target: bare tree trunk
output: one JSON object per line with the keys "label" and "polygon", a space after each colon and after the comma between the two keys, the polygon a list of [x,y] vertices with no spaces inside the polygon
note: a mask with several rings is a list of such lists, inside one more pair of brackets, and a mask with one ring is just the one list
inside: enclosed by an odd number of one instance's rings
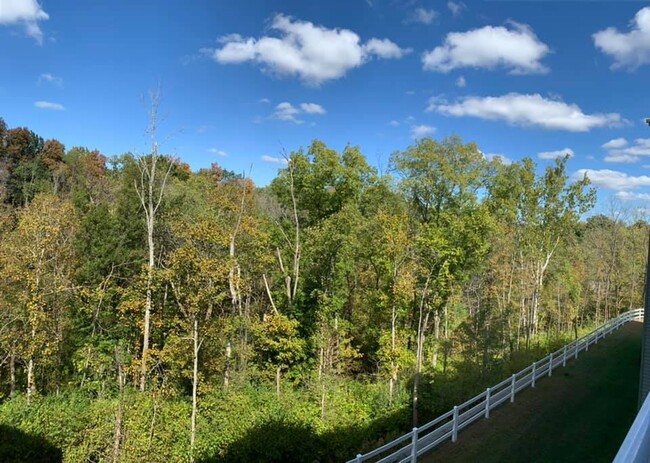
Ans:
{"label": "bare tree trunk", "polygon": [[300,267],[301,248],[300,245],[300,225],[298,215],[298,209],[294,191],[293,164],[289,160],[291,185],[290,191],[292,200],[295,229],[294,242],[294,255],[293,278],[293,287],[290,302],[292,305],[295,301],[298,286]]}
{"label": "bare tree trunk", "polygon": [[152,305],[152,292],[153,272],[155,263],[154,260],[153,222],[148,220],[147,228],[149,255],[147,274],[146,303],[145,308],[143,342],[140,375],[140,390],[144,391],[146,387],[147,365],[147,357],[149,348],[150,328],[150,321]]}
{"label": "bare tree trunk", "polygon": [[425,339],[424,332],[428,319],[428,312],[425,318],[424,315],[424,306],[428,291],[428,286],[430,278],[430,274],[427,278],[422,295],[419,306],[418,326],[416,342],[416,362],[413,386],[412,409],[412,419],[414,427],[418,426],[418,411],[419,389],[419,385],[422,365],[423,347]]}
{"label": "bare tree trunk", "polygon": [[390,368],[389,391],[389,404],[392,405],[393,401],[394,391],[395,385],[397,381],[397,373],[398,375],[396,360],[395,361],[396,351],[396,325],[397,313],[396,308],[394,300],[392,304],[391,323],[391,355]]}
{"label": "bare tree trunk", "polygon": [[540,293],[542,286],[542,280],[543,276],[540,264],[535,263],[534,281],[534,285],[532,299],[532,307],[530,319],[529,324],[530,337],[534,336],[537,331],[539,305],[540,297]]}
{"label": "bare tree trunk", "polygon": [[606,273],[605,290],[605,296],[603,316],[603,321],[607,320],[609,317],[610,296],[611,282],[611,273],[608,269],[607,275]]}
{"label": "bare tree trunk", "polygon": [[322,421],[325,417],[326,396],[326,390],[325,383],[326,382],[322,381],[321,386],[321,419]]}
{"label": "bare tree trunk", "polygon": [[273,299],[273,297],[265,274],[262,275],[266,291],[268,297],[273,310],[276,315],[279,315],[279,313]]}
{"label": "bare tree trunk", "polygon": [[432,359],[432,365],[435,371],[437,366],[438,356],[439,335],[440,333],[440,317],[437,312],[434,316],[434,335],[435,345],[433,350]]}
{"label": "bare tree trunk", "polygon": [[319,350],[319,355],[318,376],[318,381],[321,381],[322,379],[324,363],[324,349],[322,346]]}
{"label": "bare tree trunk", "polygon": [[[29,404],[31,398],[35,395],[36,391],[35,365],[34,358],[34,354],[30,353],[28,361],[27,370],[27,399]],[[32,344],[36,343],[35,342],[36,334],[36,329],[33,325],[31,331],[31,336]]]}
{"label": "bare tree trunk", "polygon": [[[241,313],[241,298],[239,286],[239,282],[241,274],[241,270],[235,256],[235,251],[236,239],[240,228],[244,210],[246,194],[246,185],[244,185],[241,199],[240,208],[235,226],[230,236],[229,249],[230,264],[229,275],[229,288],[232,308],[231,311],[231,317],[234,317],[236,313]],[[226,348],[226,361],[224,371],[224,387],[228,387],[230,382],[230,372],[232,365],[232,330],[229,330],[229,333]]]}
{"label": "bare tree trunk", "polygon": [[115,353],[118,371],[119,394],[118,403],[118,408],[116,416],[115,425],[113,449],[113,454],[112,459],[113,463],[118,463],[119,461],[122,438],[123,407],[123,392],[125,381],[121,360],[119,354],[117,346],[115,349]]}
{"label": "bare tree trunk", "polygon": [[198,328],[198,317],[194,317],[192,334],[193,342],[193,365],[192,388],[192,402],[191,425],[190,456],[190,462],[194,463],[194,454],[196,435],[197,398],[198,378],[198,357],[199,351]]}
{"label": "bare tree trunk", "polygon": [[12,345],[12,350],[10,354],[9,362],[10,372],[10,397],[13,397],[15,395],[16,387],[16,379],[15,356],[15,352]]}
{"label": "bare tree trunk", "polygon": [[230,367],[232,359],[232,348],[230,340],[228,340],[226,345],[225,354],[226,358],[224,372],[224,388],[228,388],[230,384]]}
{"label": "bare tree trunk", "polygon": [[28,403],[35,393],[36,391],[36,383],[34,371],[34,362],[33,358],[28,359],[27,376],[27,397]]}
{"label": "bare tree trunk", "polygon": [[240,317],[241,319],[239,335],[240,348],[238,349],[240,354],[239,357],[239,367],[240,377],[243,379],[247,377],[247,368],[249,356],[248,341],[249,335],[250,319],[251,293],[247,291],[245,302],[243,305],[243,311],[241,311],[242,306],[240,304]]}
{"label": "bare tree trunk", "polygon": [[525,285],[524,276],[525,269],[523,253],[520,248],[519,255],[519,275],[520,307],[517,338],[516,346],[516,350],[520,349],[521,338],[523,331],[526,337],[526,346],[528,349],[528,343],[529,339],[528,334],[529,331],[527,326],[525,326],[527,318],[526,309],[525,293],[526,289]]}
{"label": "bare tree trunk", "polygon": [[422,339],[422,335],[419,331],[417,335],[416,356],[416,366],[413,385],[412,419],[414,428],[418,425],[418,418],[419,420],[418,411],[419,387],[421,368],[422,346],[423,342]]}
{"label": "bare tree trunk", "polygon": [[[293,253],[293,264],[292,275],[287,274],[285,278],[286,291],[288,300],[290,306],[294,304],[298,288],[300,269],[301,248],[300,243],[300,223],[298,215],[298,207],[295,195],[294,180],[294,167],[292,159],[283,152],[283,156],[287,162],[289,177],[289,182],[290,195],[292,202],[292,207],[294,227],[294,237],[292,242],[281,226],[280,229]],[[284,266],[279,248],[278,247],[277,252],[280,267],[282,272],[285,273]]]}
{"label": "bare tree trunk", "polygon": [[150,336],[150,322],[152,307],[152,291],[153,275],[155,267],[155,254],[154,231],[157,212],[161,203],[167,179],[172,168],[172,162],[162,178],[160,187],[157,193],[155,191],[157,175],[157,165],[159,161],[158,144],[156,140],[157,121],[157,114],[160,97],[160,88],[154,92],[150,92],[151,106],[149,114],[149,122],[148,131],[151,142],[151,154],[149,158],[142,156],[138,159],[138,166],[140,170],[140,181],[135,183],[136,190],[145,214],[147,232],[148,258],[146,296],[142,349],[140,371],[140,390],[144,391],[146,387],[147,367],[147,358],[149,350]]}
{"label": "bare tree trunk", "polygon": [[597,326],[599,323],[599,319],[601,300],[601,284],[600,277],[599,275],[599,280],[597,285],[596,298],[596,303],[595,320]]}

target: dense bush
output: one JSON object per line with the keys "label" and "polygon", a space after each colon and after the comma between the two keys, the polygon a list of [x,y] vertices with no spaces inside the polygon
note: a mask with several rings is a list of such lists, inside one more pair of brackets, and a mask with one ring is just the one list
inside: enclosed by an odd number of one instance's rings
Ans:
{"label": "dense bush", "polygon": [[[359,449],[372,447],[380,436],[400,434],[407,426],[409,414],[375,405],[383,403],[380,386],[349,382],[330,390],[324,420],[318,403],[305,391],[288,390],[278,397],[272,389],[247,387],[226,392],[216,391],[202,397],[198,425],[196,457],[198,461],[340,461],[355,454]],[[30,461],[35,455],[25,451],[33,440],[42,440],[43,455],[58,454],[66,462],[93,461],[111,461],[115,432],[115,421],[118,405],[118,398],[92,399],[80,392],[70,392],[59,395],[33,398],[30,404],[23,394],[0,404],[0,424],[13,432],[12,445],[4,448],[2,461],[11,461],[10,454],[18,461]],[[190,401],[128,391],[124,394],[123,439],[121,445],[120,462],[164,462],[189,461],[189,429],[191,406]]]}

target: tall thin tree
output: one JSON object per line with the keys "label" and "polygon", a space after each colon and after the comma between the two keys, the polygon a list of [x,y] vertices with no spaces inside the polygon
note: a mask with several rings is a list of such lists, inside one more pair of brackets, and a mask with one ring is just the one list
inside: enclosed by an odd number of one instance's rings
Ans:
{"label": "tall thin tree", "polygon": [[162,156],[159,154],[156,136],[158,125],[158,111],[160,99],[160,86],[155,89],[149,92],[149,121],[147,131],[151,144],[151,153],[147,155],[142,155],[137,158],[137,164],[140,171],[140,179],[135,181],[135,187],[145,216],[147,236],[148,256],[146,284],[146,297],[140,375],[140,390],[144,391],[146,386],[147,368],[147,359],[149,350],[150,332],[150,323],[152,307],[152,286],[155,267],[155,252],[154,231],[157,214],[162,201],[167,180],[173,163],[168,164],[167,170],[161,174],[158,170]]}

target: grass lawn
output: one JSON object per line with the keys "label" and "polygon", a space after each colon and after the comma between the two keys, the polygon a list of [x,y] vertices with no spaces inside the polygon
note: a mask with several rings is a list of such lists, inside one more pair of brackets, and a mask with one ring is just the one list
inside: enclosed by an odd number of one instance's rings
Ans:
{"label": "grass lawn", "polygon": [[493,411],[489,419],[480,421],[460,432],[457,443],[446,443],[420,460],[427,463],[442,462],[500,462],[611,462],[635,417],[637,408],[642,327],[640,322],[630,322],[581,354],[578,359],[568,362],[566,368],[558,367],[551,378],[541,378],[534,389],[529,388],[519,393],[514,404],[508,403]]}

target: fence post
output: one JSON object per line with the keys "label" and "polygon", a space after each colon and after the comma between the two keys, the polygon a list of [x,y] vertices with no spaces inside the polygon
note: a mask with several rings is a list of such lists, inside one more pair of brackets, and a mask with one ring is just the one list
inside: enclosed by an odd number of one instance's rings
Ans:
{"label": "fence post", "polygon": [[532,382],[531,386],[534,388],[535,387],[536,373],[536,361],[534,361],[532,365]]}
{"label": "fence post", "polygon": [[362,454],[357,454],[355,461],[357,463],[362,463],[363,459],[362,461]]}
{"label": "fence post", "polygon": [[585,351],[588,352],[589,346],[589,340],[590,336],[589,334],[586,338],[586,346]]}
{"label": "fence post", "polygon": [[419,428],[415,427],[412,430],[412,448],[411,459],[411,463],[417,463],[417,453],[418,433],[418,429]]}
{"label": "fence post", "polygon": [[453,412],[453,419],[452,438],[452,442],[456,443],[457,439],[458,425],[458,407],[454,405]]}
{"label": "fence post", "polygon": [[553,364],[553,353],[551,353],[549,357],[550,358],[549,363],[549,368],[548,375],[549,377],[552,376]]}
{"label": "fence post", "polygon": [[491,389],[489,386],[486,390],[486,400],[485,413],[485,417],[486,419],[489,418],[490,412],[490,401]]}
{"label": "fence post", "polygon": [[567,346],[565,343],[563,351],[563,367],[566,367],[567,351]]}
{"label": "fence post", "polygon": [[511,389],[510,402],[513,403],[515,398],[515,390],[516,376],[514,373],[511,378]]}

